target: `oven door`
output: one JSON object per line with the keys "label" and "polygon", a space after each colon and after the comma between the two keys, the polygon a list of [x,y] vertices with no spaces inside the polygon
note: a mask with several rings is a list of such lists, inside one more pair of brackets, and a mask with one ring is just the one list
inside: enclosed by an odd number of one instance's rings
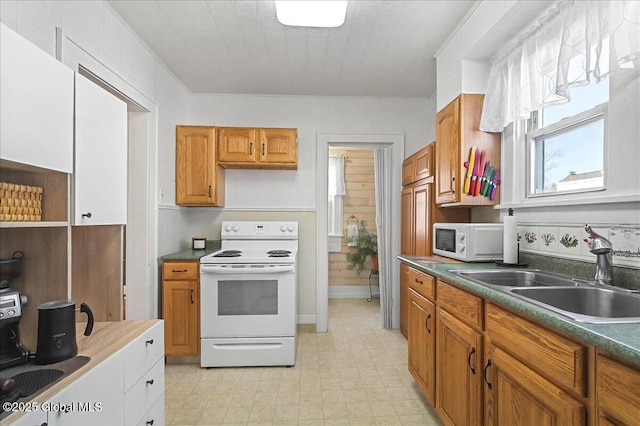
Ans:
{"label": "oven door", "polygon": [[200,269],[201,338],[238,337],[262,337],[291,336],[295,334],[297,307],[297,295],[295,265],[209,265],[203,264]]}

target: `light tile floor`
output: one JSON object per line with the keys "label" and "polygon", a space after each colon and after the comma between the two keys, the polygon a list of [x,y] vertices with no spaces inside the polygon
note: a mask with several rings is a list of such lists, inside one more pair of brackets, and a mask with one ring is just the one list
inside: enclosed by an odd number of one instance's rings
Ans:
{"label": "light tile floor", "polygon": [[396,330],[383,330],[380,325],[380,307],[378,299],[368,303],[365,299],[330,299],[329,304],[329,331],[325,333],[299,333],[298,339],[296,365],[292,367],[238,368],[219,368],[203,369],[193,364],[167,364],[165,376],[165,421],[167,425],[210,425],[227,424],[260,425],[436,425],[442,424],[407,370],[407,340]]}

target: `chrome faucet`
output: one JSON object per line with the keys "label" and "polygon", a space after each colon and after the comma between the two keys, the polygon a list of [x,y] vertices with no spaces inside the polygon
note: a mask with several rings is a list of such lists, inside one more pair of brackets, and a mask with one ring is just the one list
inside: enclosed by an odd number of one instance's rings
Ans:
{"label": "chrome faucet", "polygon": [[613,275],[612,258],[613,244],[606,238],[592,230],[592,229],[587,223],[584,229],[589,235],[589,239],[585,240],[589,246],[590,252],[596,255],[596,271],[594,281],[598,284],[602,284],[613,285]]}

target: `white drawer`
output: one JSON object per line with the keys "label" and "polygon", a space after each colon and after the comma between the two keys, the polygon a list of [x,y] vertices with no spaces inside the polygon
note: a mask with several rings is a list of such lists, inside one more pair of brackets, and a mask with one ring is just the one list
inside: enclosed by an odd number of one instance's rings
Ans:
{"label": "white drawer", "polygon": [[129,344],[123,349],[125,356],[125,392],[129,390],[140,378],[143,374],[147,372],[158,360],[164,356],[164,326],[163,321],[160,321],[136,339]]}
{"label": "white drawer", "polygon": [[144,415],[164,392],[164,360],[160,359],[156,363],[125,395],[125,425],[136,425]]}
{"label": "white drawer", "polygon": [[142,420],[138,424],[138,426],[164,426],[164,392],[156,401],[147,413],[143,416]]}

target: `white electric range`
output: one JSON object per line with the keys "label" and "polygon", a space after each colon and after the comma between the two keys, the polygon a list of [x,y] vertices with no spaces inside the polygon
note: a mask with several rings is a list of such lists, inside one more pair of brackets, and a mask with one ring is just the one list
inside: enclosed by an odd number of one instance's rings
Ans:
{"label": "white electric range", "polygon": [[235,221],[222,223],[221,240],[221,250],[200,258],[201,358],[201,367],[210,367],[295,365],[297,320],[297,268],[298,222],[279,222],[271,221],[259,222]]}

